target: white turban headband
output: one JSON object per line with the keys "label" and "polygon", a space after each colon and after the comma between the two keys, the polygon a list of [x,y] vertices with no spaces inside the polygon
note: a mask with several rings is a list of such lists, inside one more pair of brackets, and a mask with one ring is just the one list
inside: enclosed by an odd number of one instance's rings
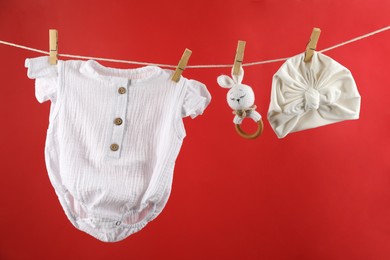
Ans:
{"label": "white turban headband", "polygon": [[359,94],[354,80],[350,71],[334,60],[327,56],[317,52],[315,52],[312,58],[311,62],[304,62],[304,54],[300,54],[287,60],[276,73],[273,77],[271,99],[268,114],[268,119],[274,131],[279,138],[284,138],[287,134],[298,131],[317,127],[345,120],[358,119],[360,110],[360,102],[361,98]]}

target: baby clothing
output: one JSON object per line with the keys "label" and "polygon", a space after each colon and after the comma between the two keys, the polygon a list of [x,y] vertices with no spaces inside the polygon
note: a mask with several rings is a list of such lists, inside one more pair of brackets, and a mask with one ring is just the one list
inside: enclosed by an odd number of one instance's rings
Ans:
{"label": "baby clothing", "polygon": [[40,103],[50,100],[51,104],[45,151],[45,159],[49,177],[61,204],[68,218],[75,227],[105,242],[119,241],[140,230],[163,210],[170,194],[175,161],[186,133],[181,118],[189,116],[193,118],[203,113],[212,98],[203,83],[182,77],[178,83],[171,81],[172,71],[150,66],[134,69],[118,69],[106,67],[93,60],[84,61],[76,60],[63,61],[59,60],[57,65],[50,65],[47,56],[25,60],[29,78],[35,79],[36,98]]}
{"label": "baby clothing", "polygon": [[311,62],[304,62],[304,54],[297,55],[287,60],[276,73],[273,78],[271,94],[271,99],[268,114],[268,119],[273,129],[279,138],[283,138],[290,133],[321,126],[345,120],[359,119],[361,97],[358,92],[357,87],[350,71],[329,57],[321,53],[315,52],[312,58]]}

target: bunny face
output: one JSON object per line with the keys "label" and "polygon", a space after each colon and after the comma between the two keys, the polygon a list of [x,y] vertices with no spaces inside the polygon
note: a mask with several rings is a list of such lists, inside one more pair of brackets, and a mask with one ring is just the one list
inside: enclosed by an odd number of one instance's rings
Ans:
{"label": "bunny face", "polygon": [[247,85],[241,83],[243,78],[244,72],[242,68],[240,68],[240,75],[231,77],[224,75],[222,75],[217,78],[218,83],[221,87],[230,89],[227,94],[227,101],[230,107],[234,110],[245,110],[249,108],[254,104],[255,98],[254,93],[251,87]]}
{"label": "bunny face", "polygon": [[253,90],[249,86],[241,84],[237,84],[228,91],[227,96],[227,101],[229,106],[234,110],[243,110],[247,109],[253,105],[255,100],[255,98]]}

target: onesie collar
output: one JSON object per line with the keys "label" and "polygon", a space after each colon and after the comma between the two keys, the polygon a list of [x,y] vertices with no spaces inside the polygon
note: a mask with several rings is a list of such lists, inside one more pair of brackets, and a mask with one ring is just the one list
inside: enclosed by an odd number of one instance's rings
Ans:
{"label": "onesie collar", "polygon": [[108,67],[102,65],[98,62],[94,60],[88,60],[81,66],[80,71],[94,76],[99,78],[106,79],[125,79],[123,78],[129,79],[133,82],[139,82],[149,80],[157,76],[163,70],[156,66],[146,66],[138,68],[132,69],[123,69]]}

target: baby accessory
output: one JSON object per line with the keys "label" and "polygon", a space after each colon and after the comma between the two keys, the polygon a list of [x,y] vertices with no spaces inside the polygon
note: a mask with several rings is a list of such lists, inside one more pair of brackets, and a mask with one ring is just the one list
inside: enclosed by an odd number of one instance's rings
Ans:
{"label": "baby accessory", "polygon": [[[257,137],[262,133],[263,127],[263,123],[261,119],[261,115],[256,111],[256,105],[254,105],[255,97],[254,93],[251,87],[247,85],[241,83],[244,75],[244,71],[241,67],[239,76],[232,75],[232,78],[226,75],[222,75],[217,78],[217,81],[220,86],[224,88],[229,88],[227,95],[227,100],[228,104],[233,110],[234,117],[233,122],[235,124],[237,132],[243,137],[249,139],[253,139]],[[258,125],[256,132],[252,134],[247,134],[241,129],[240,125],[246,117],[253,119]]]}
{"label": "baby accessory", "polygon": [[[228,104],[233,110],[234,117],[233,122],[235,124],[236,130],[239,134],[241,136],[248,139],[254,139],[258,137],[263,131],[263,124],[261,115],[256,111],[256,105],[254,105],[255,100],[255,96],[253,91],[251,87],[247,85],[241,83],[243,79],[244,75],[244,71],[241,65],[243,58],[245,43],[244,41],[239,41],[238,44],[235,61],[234,65],[232,69],[232,78],[226,75],[222,75],[217,78],[218,85],[224,88],[229,88],[227,95],[227,100]],[[240,126],[243,120],[248,117],[252,119],[259,125],[256,132],[252,134],[249,134],[243,131]]]}
{"label": "baby accessory", "polygon": [[106,67],[93,60],[83,61],[78,60],[58,61],[56,65],[49,65],[49,58],[45,56],[26,60],[28,71],[28,77],[35,80],[36,97],[40,103],[50,100],[51,105],[45,150],[45,159],[49,177],[66,215],[74,226],[102,241],[109,242],[119,241],[140,230],[149,222],[158,216],[167,202],[171,189],[175,161],[180,150],[185,134],[182,118],[189,116],[193,118],[203,113],[212,98],[204,85],[197,81],[180,77],[177,83],[171,80],[173,71],[165,70],[155,66],[150,66],[134,69],[118,69]]}
{"label": "baby accessory", "polygon": [[276,73],[273,77],[270,104],[268,114],[268,119],[274,131],[279,138],[283,138],[290,133],[338,122],[345,120],[358,119],[359,117],[361,97],[358,92],[357,87],[350,71],[334,60],[327,56],[321,53],[313,51],[313,55],[310,62],[304,62],[305,57],[304,53],[295,56],[287,60]]}

